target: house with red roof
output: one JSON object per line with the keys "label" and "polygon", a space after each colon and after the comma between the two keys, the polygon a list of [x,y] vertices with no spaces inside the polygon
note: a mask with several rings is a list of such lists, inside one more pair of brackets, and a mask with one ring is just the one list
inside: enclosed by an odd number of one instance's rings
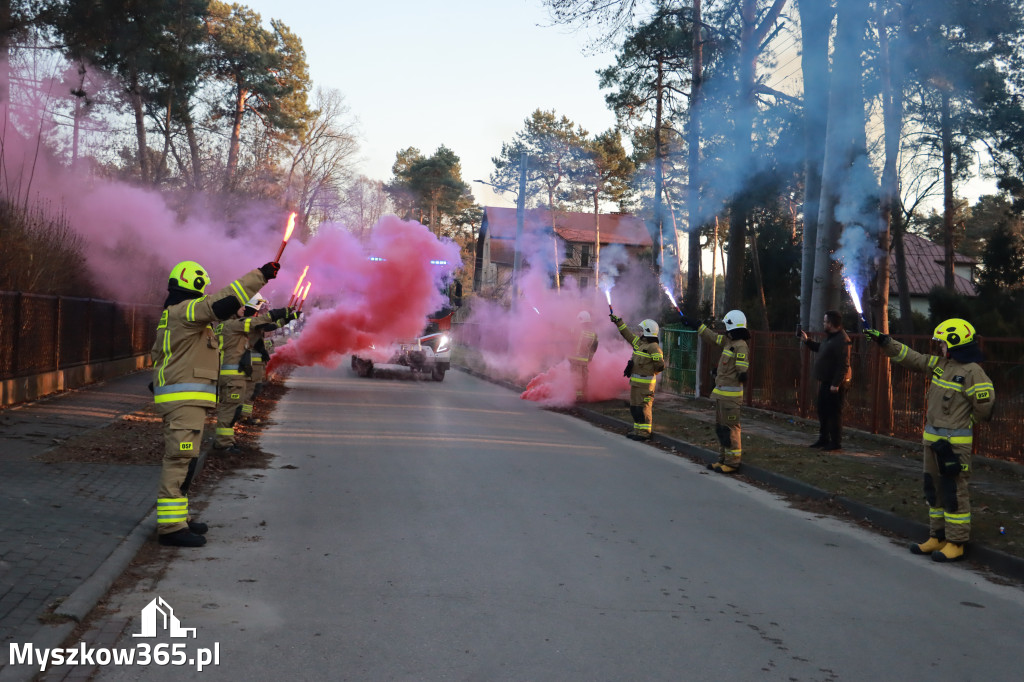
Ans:
{"label": "house with red roof", "polygon": [[[929,293],[933,288],[945,286],[944,274],[945,252],[944,247],[918,235],[905,233],[903,238],[906,263],[907,283],[910,296],[912,312],[919,313],[926,317],[930,315]],[[954,251],[954,288],[957,294],[969,297],[978,297],[978,292],[975,283],[974,271],[978,260]],[[896,270],[897,259],[894,250],[889,257],[890,281],[890,305],[898,304],[899,286]]]}
{"label": "house with red roof", "polygon": [[[525,211],[522,245],[522,260],[524,268],[529,266],[531,259],[551,263],[557,261],[560,281],[571,275],[581,288],[595,285],[595,257],[598,240],[602,248],[615,244],[622,245],[632,256],[652,247],[652,240],[643,221],[638,217],[622,213],[608,213],[596,214],[577,212],[552,212],[546,209],[529,209]],[[511,284],[515,257],[517,223],[515,208],[485,207],[478,239],[473,291],[488,296],[504,297]]]}

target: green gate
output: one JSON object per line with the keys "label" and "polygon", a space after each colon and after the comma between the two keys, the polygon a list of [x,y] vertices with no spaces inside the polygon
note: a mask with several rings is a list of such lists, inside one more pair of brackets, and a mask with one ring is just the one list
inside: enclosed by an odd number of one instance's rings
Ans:
{"label": "green gate", "polygon": [[679,326],[663,326],[661,330],[662,334],[662,348],[665,356],[666,368],[661,377],[662,389],[679,394],[688,394],[693,395],[695,391],[697,359],[697,344],[698,336],[696,331]]}

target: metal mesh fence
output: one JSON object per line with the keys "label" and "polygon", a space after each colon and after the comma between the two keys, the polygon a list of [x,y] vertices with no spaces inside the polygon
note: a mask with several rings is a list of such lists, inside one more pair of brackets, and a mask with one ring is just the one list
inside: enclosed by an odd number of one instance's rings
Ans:
{"label": "metal mesh fence", "polygon": [[111,301],[7,292],[0,292],[0,379],[8,379],[72,367],[83,364],[124,358],[147,352],[151,347],[160,310],[158,305],[122,304]]}

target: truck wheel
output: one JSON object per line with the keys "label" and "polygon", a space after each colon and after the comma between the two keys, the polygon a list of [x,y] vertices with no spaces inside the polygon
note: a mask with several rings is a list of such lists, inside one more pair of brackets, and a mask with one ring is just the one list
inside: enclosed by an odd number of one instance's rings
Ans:
{"label": "truck wheel", "polygon": [[358,376],[364,378],[372,376],[373,372],[373,361],[353,358],[353,368]]}
{"label": "truck wheel", "polygon": [[432,378],[436,381],[441,382],[444,378],[446,370],[444,368],[435,366],[432,370]]}

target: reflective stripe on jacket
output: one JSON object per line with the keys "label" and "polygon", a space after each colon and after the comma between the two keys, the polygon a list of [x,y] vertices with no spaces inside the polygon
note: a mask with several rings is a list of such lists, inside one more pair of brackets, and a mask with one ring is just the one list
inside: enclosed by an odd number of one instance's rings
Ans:
{"label": "reflective stripe on jacket", "polygon": [[712,392],[712,397],[732,401],[742,401],[744,393],[743,385],[738,375],[749,371],[749,350],[746,340],[730,340],[727,335],[716,333],[703,324],[697,329],[700,336],[703,341],[723,348],[717,368],[716,377],[716,385]]}

